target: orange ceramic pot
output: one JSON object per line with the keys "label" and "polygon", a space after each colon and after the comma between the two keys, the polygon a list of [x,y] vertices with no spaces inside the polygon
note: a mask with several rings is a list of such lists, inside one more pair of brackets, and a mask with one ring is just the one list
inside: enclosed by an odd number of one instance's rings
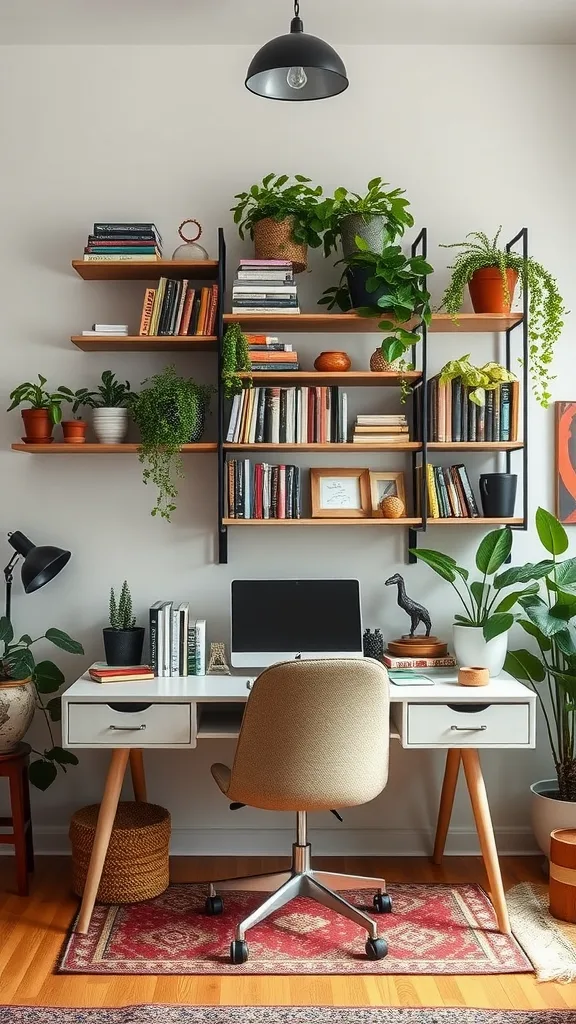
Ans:
{"label": "orange ceramic pot", "polygon": [[506,271],[508,287],[508,295],[506,295],[501,270],[496,267],[486,267],[475,271],[469,282],[469,290],[474,310],[477,313],[509,314],[510,312],[519,273],[509,267]]}
{"label": "orange ceramic pot", "polygon": [[23,439],[25,443],[48,443],[52,441],[52,437],[53,423],[48,409],[22,409],[22,415],[26,435]]}
{"label": "orange ceramic pot", "polygon": [[85,443],[86,436],[87,422],[80,420],[73,420],[69,421],[62,421],[63,437],[65,443],[76,444],[80,444]]}
{"label": "orange ceramic pot", "polygon": [[315,361],[314,366],[317,371],[326,372],[345,372],[349,370],[351,366],[351,361],[347,353],[340,351],[327,351],[320,354]]}

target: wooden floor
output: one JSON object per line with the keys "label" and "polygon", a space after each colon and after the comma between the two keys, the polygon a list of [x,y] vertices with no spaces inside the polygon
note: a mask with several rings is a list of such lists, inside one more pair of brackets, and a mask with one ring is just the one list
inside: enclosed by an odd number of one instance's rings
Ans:
{"label": "wooden floor", "polygon": [[[576,984],[566,986],[549,983],[537,984],[531,975],[465,976],[312,976],[270,977],[108,976],[54,975],[53,970],[78,902],[70,895],[70,862],[67,858],[39,857],[31,897],[24,899],[15,895],[11,857],[2,857],[0,867],[0,1003],[69,1006],[119,1006],[134,1003],[161,1003],[243,1005],[303,1005],[462,1006],[493,1008],[576,1008]],[[382,874],[391,881],[478,881],[484,885],[483,869],[479,858],[446,858],[444,867],[436,867],[424,859],[316,858],[316,865],[351,872]],[[172,865],[173,881],[196,880],[282,869],[286,863],[278,858],[174,858]],[[506,888],[522,880],[542,880],[539,858],[501,858]]]}

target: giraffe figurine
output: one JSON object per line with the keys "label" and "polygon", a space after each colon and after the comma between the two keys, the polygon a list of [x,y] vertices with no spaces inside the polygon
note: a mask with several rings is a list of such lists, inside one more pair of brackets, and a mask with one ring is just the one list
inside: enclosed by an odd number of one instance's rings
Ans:
{"label": "giraffe figurine", "polygon": [[410,616],[411,626],[409,637],[413,638],[416,630],[420,622],[425,626],[426,630],[425,636],[429,638],[431,631],[431,621],[429,612],[425,607],[409,598],[406,593],[405,585],[403,577],[399,574],[395,574],[385,581],[385,585],[396,585],[398,589],[397,604]]}

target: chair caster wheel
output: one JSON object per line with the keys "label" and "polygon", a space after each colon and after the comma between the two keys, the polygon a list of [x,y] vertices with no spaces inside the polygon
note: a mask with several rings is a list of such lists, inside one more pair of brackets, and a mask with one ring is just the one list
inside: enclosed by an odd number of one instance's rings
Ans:
{"label": "chair caster wheel", "polygon": [[212,916],[220,915],[223,911],[223,902],[221,896],[215,895],[217,896],[208,896],[205,903],[205,911],[207,915]]}
{"label": "chair caster wheel", "polygon": [[388,947],[386,941],[380,937],[375,939],[368,939],[365,946],[366,955],[369,960],[381,960],[388,954]]}
{"label": "chair caster wheel", "polygon": [[248,961],[248,945],[246,941],[242,940],[234,940],[230,946],[230,959],[232,964],[242,964]]}
{"label": "chair caster wheel", "polygon": [[390,896],[386,893],[379,893],[374,896],[373,903],[374,909],[376,913],[392,913],[392,902]]}

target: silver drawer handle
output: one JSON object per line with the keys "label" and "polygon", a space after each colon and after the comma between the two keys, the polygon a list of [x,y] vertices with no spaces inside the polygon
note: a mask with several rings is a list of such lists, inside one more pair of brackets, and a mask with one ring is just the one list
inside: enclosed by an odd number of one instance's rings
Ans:
{"label": "silver drawer handle", "polygon": [[468,731],[472,732],[479,731],[485,731],[488,725],[484,724],[483,725],[472,727],[454,725],[450,726],[452,731]]}
{"label": "silver drawer handle", "polygon": [[124,726],[122,727],[114,725],[110,725],[109,728],[110,730],[121,731],[142,731],[146,729],[146,724],[141,724],[136,726]]}

